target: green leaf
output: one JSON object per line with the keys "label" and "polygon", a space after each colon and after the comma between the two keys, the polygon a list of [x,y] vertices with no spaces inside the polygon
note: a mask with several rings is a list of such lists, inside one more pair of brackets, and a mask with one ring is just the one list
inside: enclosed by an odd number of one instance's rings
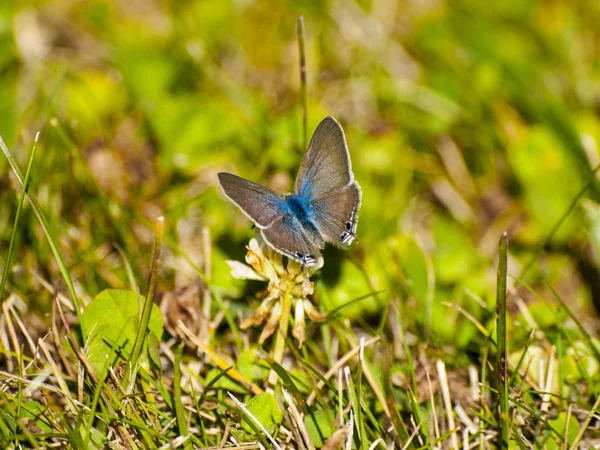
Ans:
{"label": "green leaf", "polygon": [[[571,416],[567,427],[567,412],[561,412],[556,418],[550,421],[550,424],[557,430],[562,431],[567,430],[566,436],[569,447],[574,440],[580,428],[577,419]],[[546,449],[558,449],[563,448],[563,445],[556,440],[549,439],[546,444]]]}
{"label": "green leaf", "polygon": [[335,430],[334,426],[335,414],[332,410],[320,410],[311,415],[306,416],[304,422],[308,433],[315,447],[319,448],[323,446],[325,440],[333,434]]}
{"label": "green leaf", "polygon": [[473,236],[468,233],[455,222],[441,214],[437,214],[434,218],[433,225],[433,230],[435,242],[435,249],[432,255],[432,258],[435,270],[436,280],[441,284],[458,282],[472,276],[473,271],[486,261],[478,254],[475,246],[473,242]]}
{"label": "green leaf", "polygon": [[377,301],[377,296],[368,301],[355,303],[347,306],[347,304],[358,297],[369,294],[373,291],[363,271],[356,265],[348,261],[344,261],[340,266],[340,270],[339,278],[336,282],[330,289],[321,291],[322,296],[321,302],[327,312],[339,307],[344,306],[340,311],[342,316],[349,318],[358,318],[370,313],[375,313],[381,309],[381,303]]}
{"label": "green leaf", "polygon": [[415,296],[421,307],[425,305],[426,299],[428,292],[428,268],[425,254],[417,244],[412,237],[405,235],[398,235],[394,248],[396,257],[404,276],[409,289]]}
{"label": "green leaf", "polygon": [[[270,393],[264,392],[250,399],[246,405],[248,409],[254,416],[270,433],[274,432],[281,423],[283,419],[283,414],[274,396]],[[250,426],[245,422],[253,419],[244,417],[243,428],[250,433],[254,432]]]}
{"label": "green leaf", "polygon": [[[594,357],[589,347],[583,341],[576,341],[573,346],[571,346],[567,349],[566,354],[561,361],[561,366],[563,369],[563,377],[567,383],[574,383],[584,378],[596,377],[600,369],[599,363]],[[585,371],[584,375],[579,371]]]}
{"label": "green leaf", "polygon": [[[136,335],[139,319],[139,305],[142,299],[137,293],[130,291],[109,289],[102,292],[89,304],[82,316],[82,327],[86,341],[87,355],[92,366],[99,374],[106,366],[107,361],[114,362],[117,355],[116,350],[121,350],[123,357],[131,352]],[[158,342],[162,336],[163,328],[163,321],[158,307],[153,304],[148,328],[155,334]],[[147,358],[143,358],[142,363],[147,362]],[[144,344],[147,346],[147,339]]]}
{"label": "green leaf", "polygon": [[[517,179],[522,187],[524,206],[531,221],[518,235],[523,239],[534,243],[548,234],[562,216],[578,193],[583,185],[573,157],[557,137],[552,130],[542,127],[534,127],[521,138],[507,148],[508,159]],[[577,231],[577,213],[569,216],[554,235],[554,241],[563,242]]]}
{"label": "green leaf", "polygon": [[239,442],[243,443],[248,442],[256,442],[256,438],[254,433],[250,433],[243,429],[232,429],[231,432],[232,436]]}
{"label": "green leaf", "polygon": [[261,366],[258,362],[258,358],[256,354],[256,350],[250,349],[241,353],[237,361],[236,366],[237,370],[252,381],[260,381],[265,379],[269,371],[267,367]]}
{"label": "green leaf", "polygon": [[151,361],[155,367],[160,373],[162,370],[160,359],[159,348],[159,341],[155,333],[151,330],[149,330],[148,337],[148,354]]}
{"label": "green leaf", "polygon": [[43,430],[40,432],[48,433],[52,432],[52,428],[48,424],[48,420],[41,420],[40,417],[42,417],[47,408],[38,402],[36,401],[28,401],[23,404],[22,411],[22,415],[34,421],[36,426]]}

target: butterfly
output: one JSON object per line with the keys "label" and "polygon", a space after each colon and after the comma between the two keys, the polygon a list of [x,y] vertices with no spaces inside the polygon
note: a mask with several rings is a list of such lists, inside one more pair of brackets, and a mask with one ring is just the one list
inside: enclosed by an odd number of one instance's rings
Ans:
{"label": "butterfly", "polygon": [[319,124],[312,137],[298,171],[293,194],[281,195],[268,188],[232,174],[221,172],[218,177],[224,193],[255,225],[260,231],[265,242],[276,251],[307,266],[315,264],[326,242],[341,246],[347,246],[355,239],[362,194],[361,189],[354,177],[351,167],[351,161],[343,129],[333,117],[327,117]]}

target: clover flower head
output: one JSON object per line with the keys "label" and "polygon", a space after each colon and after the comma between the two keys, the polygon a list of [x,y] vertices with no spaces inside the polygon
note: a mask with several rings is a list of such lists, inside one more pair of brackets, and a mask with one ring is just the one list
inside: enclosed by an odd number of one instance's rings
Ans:
{"label": "clover flower head", "polygon": [[314,265],[306,266],[296,261],[285,257],[268,246],[258,232],[256,237],[251,239],[247,247],[246,264],[236,261],[227,261],[233,277],[241,279],[268,281],[265,297],[256,311],[241,324],[242,329],[255,325],[265,324],[259,339],[260,345],[273,334],[277,328],[282,312],[282,301],[285,295],[291,297],[291,303],[294,313],[294,325],[292,332],[300,347],[305,340],[306,316],[315,321],[320,321],[323,317],[312,304],[309,298],[314,292],[314,284],[310,281],[310,277],[323,266],[323,258],[319,257]]}

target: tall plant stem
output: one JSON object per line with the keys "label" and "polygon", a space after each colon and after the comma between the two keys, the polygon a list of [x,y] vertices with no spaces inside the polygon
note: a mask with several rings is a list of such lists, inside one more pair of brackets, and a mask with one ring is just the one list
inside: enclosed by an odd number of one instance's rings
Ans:
{"label": "tall plant stem", "polygon": [[499,401],[499,415],[498,422],[500,429],[500,448],[508,448],[510,429],[510,419],[508,409],[508,385],[507,340],[506,315],[506,296],[507,274],[507,254],[508,240],[507,233],[504,232],[500,240],[499,251],[499,260],[497,276],[497,303],[496,307],[497,313],[497,369]]}
{"label": "tall plant stem", "polygon": [[308,95],[307,90],[306,67],[305,41],[304,24],[303,16],[299,16],[297,24],[297,34],[299,50],[300,63],[299,67],[300,73],[300,92],[302,107],[303,140],[303,145],[306,150],[308,143],[307,120],[307,111]]}

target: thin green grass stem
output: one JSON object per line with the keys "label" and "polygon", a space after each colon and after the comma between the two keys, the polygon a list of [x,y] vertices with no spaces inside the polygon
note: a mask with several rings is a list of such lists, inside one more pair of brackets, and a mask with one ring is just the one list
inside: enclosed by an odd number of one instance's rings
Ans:
{"label": "thin green grass stem", "polygon": [[551,294],[560,305],[561,307],[576,325],[590,350],[594,355],[596,359],[600,362],[600,352],[592,340],[591,336],[585,329],[581,323],[570,310],[565,303],[551,286],[546,282],[544,284]]}
{"label": "thin green grass stem", "polygon": [[[77,314],[79,323],[82,323],[81,317],[82,311],[82,306],[77,295],[72,281],[69,274],[63,257],[57,242],[50,230],[50,226],[40,205],[36,198],[25,189],[25,194],[29,200],[36,215],[45,234],[52,251],[71,296],[75,310]],[[25,180],[13,156],[0,135],[0,146],[14,173],[21,185],[25,187]]]}
{"label": "thin green grass stem", "polygon": [[305,37],[303,16],[299,16],[297,24],[297,31],[299,51],[300,63],[299,69],[300,71],[300,92],[302,107],[303,140],[303,148],[306,149],[308,144],[307,119],[308,100],[306,72]]}
{"label": "thin green grass stem", "polygon": [[497,342],[498,346],[497,351],[497,377],[499,396],[499,417],[498,419],[501,448],[508,448],[510,429],[510,418],[508,410],[508,380],[507,345],[507,325],[506,320],[507,316],[506,303],[507,269],[507,257],[508,239],[507,234],[505,231],[500,239],[499,254],[499,260],[497,276]]}
{"label": "thin green grass stem", "polygon": [[[181,399],[181,367],[183,348],[183,343],[181,343],[176,350],[175,354],[173,384],[173,402],[175,409],[178,427],[180,436],[187,436],[189,432],[183,406]],[[191,448],[191,442],[188,440],[184,448]]]}
{"label": "thin green grass stem", "polygon": [[19,199],[10,241],[2,277],[0,284],[0,303],[2,300],[6,283],[9,275],[11,262],[13,254],[20,217],[25,196],[28,190],[31,171],[37,147],[39,137],[39,133],[37,133],[32,149]]}
{"label": "thin green grass stem", "polygon": [[134,385],[137,372],[138,361],[142,351],[145,338],[147,334],[151,311],[152,310],[154,293],[157,279],[158,268],[164,232],[164,217],[160,216],[156,221],[156,230],[153,253],[151,271],[149,280],[147,293],[143,303],[143,307],[134,345],[128,361],[129,373],[131,374],[129,382],[130,387]]}
{"label": "thin green grass stem", "polygon": [[600,407],[600,396],[598,396],[588,416],[581,427],[572,444],[569,448],[569,450],[574,450],[578,448],[579,444],[583,437],[592,419],[596,414],[596,413]]}

